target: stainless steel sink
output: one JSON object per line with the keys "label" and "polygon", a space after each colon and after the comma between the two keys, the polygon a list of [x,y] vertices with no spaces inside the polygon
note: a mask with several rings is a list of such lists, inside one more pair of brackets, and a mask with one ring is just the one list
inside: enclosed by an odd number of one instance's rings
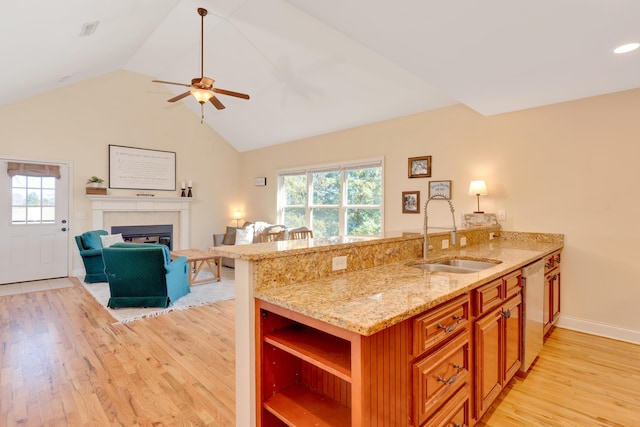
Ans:
{"label": "stainless steel sink", "polygon": [[495,266],[501,262],[499,261],[486,261],[467,259],[446,259],[444,260],[413,264],[412,267],[419,268],[426,271],[435,272],[443,272],[461,274],[466,274],[475,273]]}
{"label": "stainless steel sink", "polygon": [[412,267],[421,269],[426,271],[435,272],[445,272],[450,273],[465,274],[474,273],[479,270],[465,269],[467,268],[458,267],[436,263],[427,263],[425,264],[416,264],[412,265]]}
{"label": "stainless steel sink", "polygon": [[444,265],[457,267],[478,271],[493,267],[500,262],[492,262],[475,260],[467,259],[449,259],[447,260],[440,261],[435,264]]}

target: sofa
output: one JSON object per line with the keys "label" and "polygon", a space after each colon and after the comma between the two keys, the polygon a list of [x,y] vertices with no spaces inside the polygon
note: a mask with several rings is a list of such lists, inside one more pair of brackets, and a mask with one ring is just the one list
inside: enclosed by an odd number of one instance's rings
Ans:
{"label": "sofa", "polygon": [[[226,232],[222,233],[213,234],[213,245],[216,247],[231,245],[235,245],[257,243],[260,241],[260,234],[272,232],[284,232],[286,237],[286,226],[277,224],[271,224],[267,222],[259,221],[254,222],[245,222],[242,227],[227,227]],[[236,266],[233,258],[221,257],[222,266],[233,268]]]}
{"label": "sofa", "polygon": [[167,307],[186,294],[191,293],[188,281],[188,265],[186,257],[181,257],[171,260],[168,246],[160,244],[118,243],[102,249],[105,271],[110,291],[110,298],[107,306],[111,308],[132,307]]}

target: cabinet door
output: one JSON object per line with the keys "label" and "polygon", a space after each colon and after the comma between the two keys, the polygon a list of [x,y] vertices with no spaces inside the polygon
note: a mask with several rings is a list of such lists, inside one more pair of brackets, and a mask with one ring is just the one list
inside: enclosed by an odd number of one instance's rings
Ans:
{"label": "cabinet door", "polygon": [[476,321],[474,325],[475,345],[475,413],[476,419],[479,419],[498,395],[502,389],[503,365],[502,366],[503,342],[502,336],[503,334],[501,308],[491,313]]}
{"label": "cabinet door", "polygon": [[521,365],[522,328],[522,297],[520,293],[517,296],[510,299],[504,304],[501,314],[503,318],[504,336],[504,341],[505,367],[503,380],[505,385],[517,372]]}

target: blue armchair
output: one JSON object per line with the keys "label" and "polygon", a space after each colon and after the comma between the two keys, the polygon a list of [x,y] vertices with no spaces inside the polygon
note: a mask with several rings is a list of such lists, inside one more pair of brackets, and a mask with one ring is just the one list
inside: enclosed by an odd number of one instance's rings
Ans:
{"label": "blue armchair", "polygon": [[107,306],[111,308],[132,307],[167,307],[184,295],[191,293],[188,281],[188,266],[186,257],[179,257],[171,261],[168,246],[159,244],[117,243],[109,247],[103,249],[103,258],[111,295]]}
{"label": "blue armchair", "polygon": [[88,283],[103,282],[107,282],[107,278],[104,271],[104,266],[102,254],[102,246],[100,236],[109,234],[104,230],[95,230],[86,232],[79,236],[75,236],[75,240],[82,258],[86,273],[84,282]]}

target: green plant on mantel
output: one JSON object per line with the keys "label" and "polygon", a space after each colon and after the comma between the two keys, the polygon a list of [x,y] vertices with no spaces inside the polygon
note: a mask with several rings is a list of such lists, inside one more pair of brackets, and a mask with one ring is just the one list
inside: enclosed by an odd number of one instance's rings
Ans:
{"label": "green plant on mantel", "polygon": [[104,180],[96,176],[93,176],[87,180],[87,184],[94,184],[94,185],[98,184],[102,184],[104,181]]}

